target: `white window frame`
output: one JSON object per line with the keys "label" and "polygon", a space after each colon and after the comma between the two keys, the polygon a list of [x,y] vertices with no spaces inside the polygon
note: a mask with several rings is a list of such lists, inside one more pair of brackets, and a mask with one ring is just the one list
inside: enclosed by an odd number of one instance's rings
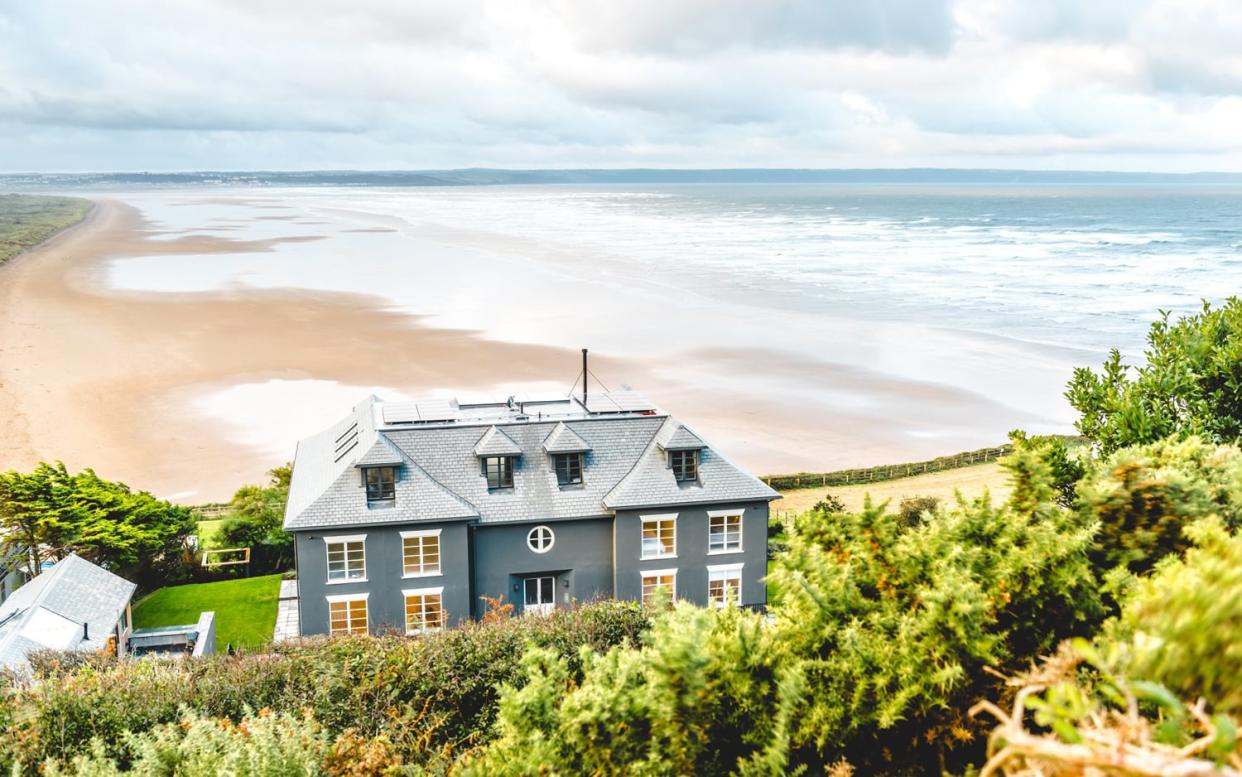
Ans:
{"label": "white window frame", "polygon": [[725,601],[713,601],[711,597],[711,582],[735,579],[737,583],[737,594],[735,605],[741,607],[742,591],[742,580],[743,562],[734,564],[714,565],[707,565],[708,577],[708,606],[713,607],[725,607]]}
{"label": "white window frame", "polygon": [[[745,511],[740,509],[726,510],[708,511],[708,532],[707,555],[715,555],[735,554],[743,552],[744,544],[744,519]],[[738,517],[738,545],[734,548],[729,548],[726,541],[726,548],[713,550],[711,546],[712,529],[711,525],[712,519],[721,518],[727,519],[734,516]],[[726,522],[725,537],[729,536]]]}
{"label": "white window frame", "polygon": [[[678,531],[678,513],[649,515],[640,516],[640,560],[663,559],[677,559]],[[662,522],[669,521],[672,525],[672,553],[661,550],[658,554],[648,554],[644,542],[645,527],[649,523]]]}
{"label": "white window frame", "polygon": [[[407,636],[411,636],[443,630],[447,621],[447,615],[443,599],[444,586],[434,587],[402,590],[403,618],[405,625],[405,632]],[[433,595],[440,596],[441,626],[436,627],[410,630],[408,618],[408,599],[413,596],[427,596]]]}
{"label": "white window frame", "polygon": [[[366,613],[366,633],[370,632],[369,592],[350,594],[324,596],[329,606],[328,614],[329,636],[343,635],[347,636],[354,635],[354,631],[338,632],[334,633],[332,630],[332,622],[331,605],[335,603],[343,603],[347,604],[358,601],[367,602]],[[349,625],[352,626],[352,619]]]}
{"label": "white window frame", "polygon": [[[528,549],[532,552],[539,554],[543,554],[548,552],[554,547],[556,539],[555,531],[549,526],[545,524],[541,524],[531,528],[526,535],[526,542]],[[532,541],[535,534],[539,529],[547,529],[550,537],[549,543],[544,548],[536,548]]]}
{"label": "white window frame", "polygon": [[[402,540],[402,575],[403,579],[426,577],[437,577],[443,575],[443,546],[440,540],[442,532],[441,528],[436,529],[401,531],[400,536]],[[406,556],[405,543],[406,539],[420,539],[420,566],[425,570],[413,573],[406,572]],[[436,536],[437,558],[437,566],[435,571],[425,571],[426,564],[422,560],[422,552],[421,539],[429,536]]]}
{"label": "white window frame", "polygon": [[644,589],[646,585],[645,580],[651,577],[663,577],[668,576],[672,578],[672,583],[670,593],[670,603],[676,601],[677,595],[677,568],[669,568],[671,569],[639,570],[640,584],[640,592],[639,602],[641,606],[646,606],[646,593]]}
{"label": "white window frame", "polygon": [[[353,583],[367,583],[366,534],[357,535],[338,535],[324,536],[326,572],[327,585],[335,585]],[[357,542],[362,544],[363,551],[362,558],[362,577],[358,578],[331,579],[331,572],[330,549],[333,544]],[[348,575],[348,553],[346,549],[346,575]]]}

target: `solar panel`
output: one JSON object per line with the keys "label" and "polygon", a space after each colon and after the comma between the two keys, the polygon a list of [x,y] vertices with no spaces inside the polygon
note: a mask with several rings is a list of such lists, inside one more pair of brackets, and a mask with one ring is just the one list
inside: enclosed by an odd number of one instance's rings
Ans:
{"label": "solar panel", "polygon": [[382,414],[383,422],[390,425],[399,424],[424,423],[454,420],[459,417],[459,413],[452,400],[433,400],[413,402],[388,403],[382,404]]}
{"label": "solar panel", "polygon": [[621,391],[601,394],[588,395],[586,406],[589,412],[596,413],[616,413],[653,411],[657,407],[637,391]]}
{"label": "solar panel", "polygon": [[400,403],[383,403],[382,408],[382,416],[385,424],[394,424],[413,423],[420,420],[417,403],[409,402]]}
{"label": "solar panel", "polygon": [[451,400],[429,400],[417,402],[417,409],[421,420],[425,422],[432,421],[454,420],[459,416],[458,411]]}

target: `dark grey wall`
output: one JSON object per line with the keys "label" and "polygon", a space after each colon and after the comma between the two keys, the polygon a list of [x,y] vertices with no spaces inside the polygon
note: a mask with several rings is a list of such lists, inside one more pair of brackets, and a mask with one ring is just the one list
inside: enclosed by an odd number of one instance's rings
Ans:
{"label": "dark grey wall", "polygon": [[[736,503],[674,508],[655,508],[644,510],[618,512],[616,519],[616,557],[615,590],[617,599],[641,599],[641,572],[647,570],[677,569],[676,589],[677,597],[702,605],[707,605],[707,566],[742,563],[741,605],[766,605],[766,586],[763,580],[766,575],[768,515],[768,502],[741,504]],[[676,558],[641,560],[641,515],[675,514],[677,518]],[[708,555],[708,511],[742,507],[742,552]]]}
{"label": "dark grey wall", "polygon": [[[561,608],[568,603],[612,596],[612,518],[478,525],[474,530],[475,576],[475,596],[498,597],[513,605],[517,613],[521,613],[523,601],[520,581],[525,576],[543,573],[556,575],[556,603]],[[527,546],[527,533],[537,525],[550,526],[555,536],[553,548],[545,553],[536,553]],[[476,614],[482,615],[485,606],[476,597]]]}
{"label": "dark grey wall", "polygon": [[[328,604],[325,596],[368,592],[368,615],[372,632],[396,630],[404,634],[404,589],[444,587],[442,602],[447,614],[447,625],[454,625],[471,616],[467,528],[463,522],[438,524],[405,524],[377,527],[350,527],[329,531],[306,531],[297,533],[295,544],[297,556],[300,630],[303,635],[328,634]],[[367,581],[327,584],[325,536],[365,534]],[[401,531],[441,528],[441,575],[411,578],[403,578],[403,552]]]}

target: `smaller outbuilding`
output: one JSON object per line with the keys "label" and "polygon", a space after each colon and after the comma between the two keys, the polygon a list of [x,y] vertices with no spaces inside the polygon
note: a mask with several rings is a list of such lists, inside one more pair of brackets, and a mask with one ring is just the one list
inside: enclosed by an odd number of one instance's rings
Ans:
{"label": "smaller outbuilding", "polygon": [[130,602],[136,588],[134,584],[74,554],[67,557],[18,588],[0,606],[0,668],[21,671],[28,669],[27,655],[43,649],[84,652],[101,651],[119,655],[126,655],[131,626]]}

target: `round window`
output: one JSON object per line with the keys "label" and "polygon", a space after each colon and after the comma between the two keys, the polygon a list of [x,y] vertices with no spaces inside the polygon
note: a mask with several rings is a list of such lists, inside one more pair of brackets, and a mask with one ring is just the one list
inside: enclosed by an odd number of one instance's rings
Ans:
{"label": "round window", "polygon": [[537,553],[544,553],[550,550],[553,546],[555,538],[552,530],[547,526],[542,525],[532,528],[528,534],[527,539],[528,547],[533,551]]}

